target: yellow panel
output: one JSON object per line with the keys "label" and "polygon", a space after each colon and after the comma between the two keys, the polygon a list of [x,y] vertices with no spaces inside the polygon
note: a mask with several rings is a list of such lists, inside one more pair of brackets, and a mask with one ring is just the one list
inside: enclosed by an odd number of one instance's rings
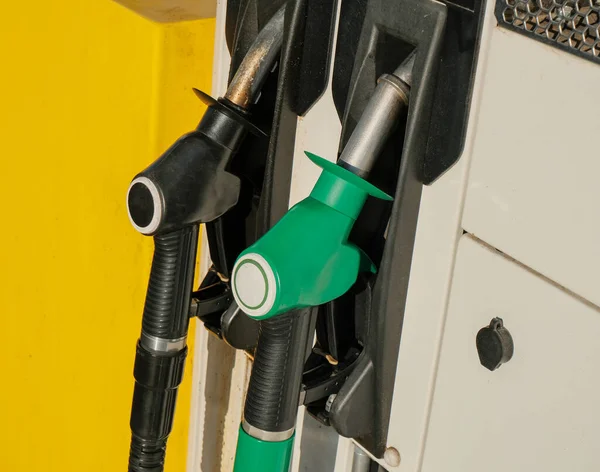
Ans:
{"label": "yellow panel", "polygon": [[[130,179],[180,134],[195,127],[202,109],[189,90],[194,85],[209,91],[214,25],[213,19],[173,25],[156,25],[107,0],[37,0],[26,2],[4,2],[0,35],[0,130],[2,163],[0,193],[3,221],[0,236],[0,333],[0,364],[2,372],[0,438],[0,470],[10,472],[125,471],[130,435],[128,424],[133,383],[132,367],[152,249],[151,240],[136,233],[127,222],[124,196]],[[190,359],[176,417],[176,423],[167,458],[168,472],[185,471],[191,372]]]}

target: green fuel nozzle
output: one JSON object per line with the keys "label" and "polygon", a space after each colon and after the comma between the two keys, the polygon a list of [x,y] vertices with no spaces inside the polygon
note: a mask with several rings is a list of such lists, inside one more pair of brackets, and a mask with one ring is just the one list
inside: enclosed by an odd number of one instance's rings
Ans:
{"label": "green fuel nozzle", "polygon": [[341,296],[354,284],[360,271],[374,271],[375,267],[364,252],[348,240],[351,229],[369,195],[391,201],[390,196],[348,170],[318,156],[307,152],[307,156],[317,165],[323,168],[323,172],[309,196],[290,209],[282,219],[265,235],[241,254],[234,267],[232,279],[233,292],[238,305],[251,317],[263,319],[297,308],[319,305]]}
{"label": "green fuel nozzle", "polygon": [[309,153],[305,154],[323,170],[309,196],[296,205],[264,236],[240,255],[234,267],[231,280],[232,291],[239,307],[251,317],[262,319],[259,337],[245,403],[244,414],[238,440],[234,472],[287,472],[290,468],[296,417],[298,412],[302,374],[307,349],[314,334],[309,327],[312,307],[328,302],[344,294],[355,282],[360,271],[375,271],[375,266],[361,249],[347,239],[369,195],[391,201],[391,197],[365,180],[408,102],[415,56],[413,52],[392,74],[382,76],[359,121],[336,164]]}
{"label": "green fuel nozzle", "polygon": [[375,271],[375,267],[364,252],[348,240],[349,234],[368,196],[390,200],[390,196],[364,180],[397,122],[397,118],[408,103],[414,57],[414,53],[391,75],[383,75],[358,124],[336,164],[307,152],[307,156],[323,170],[309,197],[297,204],[264,236],[240,255],[233,269],[232,282],[233,293],[238,306],[248,315],[257,319],[265,319],[294,309],[323,304],[343,295],[355,282],[360,271]]}

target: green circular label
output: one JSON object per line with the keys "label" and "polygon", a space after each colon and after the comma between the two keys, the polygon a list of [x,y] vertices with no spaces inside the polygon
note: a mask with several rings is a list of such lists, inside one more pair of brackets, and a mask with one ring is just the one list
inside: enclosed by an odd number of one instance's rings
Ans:
{"label": "green circular label", "polygon": [[[236,268],[234,274],[234,283],[236,292],[238,292],[238,298],[244,307],[251,310],[256,310],[262,307],[265,303],[267,299],[269,288],[268,280],[265,272],[261,265],[255,261],[251,259],[245,259],[240,262]],[[237,276],[240,268],[246,264],[250,264],[256,267],[259,271],[264,280],[265,288],[263,299],[261,301],[258,305],[254,306],[247,305],[241,298],[237,289]]]}

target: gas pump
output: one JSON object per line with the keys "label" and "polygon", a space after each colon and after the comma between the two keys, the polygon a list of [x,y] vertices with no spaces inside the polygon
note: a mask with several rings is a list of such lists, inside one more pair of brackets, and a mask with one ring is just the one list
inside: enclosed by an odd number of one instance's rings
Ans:
{"label": "gas pump", "polygon": [[[315,2],[300,0],[269,5],[257,0],[228,4],[226,29],[233,58],[229,87],[223,99],[214,100],[200,92],[196,93],[210,106],[197,131],[180,139],[168,152],[134,179],[128,194],[129,213],[134,227],[144,234],[154,235],[156,248],[136,362],[130,470],[161,470],[183,363],[188,316],[198,316],[209,329],[235,347],[247,351],[254,362],[239,437],[235,471],[289,469],[298,406],[303,405],[320,422],[357,441],[375,457],[382,457],[390,404],[376,399],[379,384],[389,397],[388,364],[393,366],[394,356],[382,356],[381,349],[396,351],[400,340],[401,304],[386,309],[388,288],[401,277],[396,289],[405,290],[410,264],[392,262],[399,257],[409,260],[421,185],[433,182],[458,156],[472,74],[478,23],[472,20],[464,30],[455,26],[476,13],[436,2]],[[343,128],[337,165],[305,150],[309,159],[324,170],[309,196],[286,213],[285,188],[289,188],[298,117],[308,113],[329,87]],[[248,191],[236,170],[237,153],[246,134],[260,135],[262,131],[250,122],[249,108],[256,102],[266,77],[279,57],[277,85],[271,100],[272,121],[263,163],[245,175],[253,190]],[[206,223],[213,264],[197,292],[191,290],[198,223]],[[449,113],[457,117],[453,138],[447,141],[443,127]],[[255,37],[248,26],[263,22],[263,26]],[[244,231],[230,231],[244,220]],[[459,83],[464,86],[459,93],[450,94]],[[331,56],[333,41],[337,43],[335,57]]]}
{"label": "gas pump", "polygon": [[[156,267],[177,268],[174,296],[179,310],[200,318],[210,332],[246,353],[252,364],[247,390],[233,392],[227,400],[245,406],[237,428],[221,438],[235,454],[235,472],[312,470],[323,472],[526,470],[561,470],[573,461],[576,470],[591,470],[596,433],[589,420],[595,414],[572,399],[572,391],[555,384],[554,369],[571,379],[574,364],[593,371],[594,343],[570,343],[568,352],[549,349],[543,340],[553,339],[552,347],[571,341],[560,329],[561,307],[567,307],[579,338],[597,332],[599,299],[582,272],[596,274],[598,225],[574,216],[573,207],[597,213],[591,145],[598,101],[593,92],[600,78],[600,6],[597,1],[495,0],[292,0],[288,1],[230,0],[220,5],[219,16],[231,56],[230,93],[226,100],[211,101],[204,135],[227,154],[208,167],[203,156],[181,163],[187,174],[203,175],[202,185],[174,180],[191,212],[171,220],[169,192],[153,180],[151,168],[134,180],[129,200],[152,203],[154,209],[131,210],[134,225],[154,228],[157,250],[174,256]],[[169,324],[148,316],[138,348],[140,364],[131,426],[150,456],[164,449],[168,428],[146,428],[144,421],[174,402],[177,375],[156,375],[163,383],[148,380],[147,372],[180,372],[186,325],[177,332],[153,331]],[[262,85],[253,88],[248,101],[239,81],[257,69],[243,66],[243,57],[277,21],[281,47],[272,46],[260,74],[270,78],[256,107],[266,107],[256,115],[247,113]],[[212,265],[198,292],[191,292],[190,266],[199,222],[206,222]],[[542,422],[558,412],[572,411],[574,439]],[[594,389],[594,375],[580,375],[570,383],[582,399]],[[557,437],[580,455],[562,454],[554,443]],[[255,164],[241,170],[240,157],[248,150]],[[575,232],[555,223],[555,209]],[[304,196],[290,205],[292,188]],[[542,318],[537,307],[542,305],[552,324]],[[557,181],[571,191],[555,192]],[[147,298],[163,307],[164,297]],[[260,130],[253,124],[252,115],[262,120]],[[541,450],[556,451],[556,462]],[[528,397],[517,385],[536,393]],[[276,74],[268,74],[279,57]],[[145,458],[135,464],[155,464]]]}

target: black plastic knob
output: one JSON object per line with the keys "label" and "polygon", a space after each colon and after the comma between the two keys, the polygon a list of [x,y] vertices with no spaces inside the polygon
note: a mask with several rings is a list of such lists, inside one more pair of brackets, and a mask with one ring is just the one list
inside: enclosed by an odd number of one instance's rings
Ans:
{"label": "black plastic knob", "polygon": [[491,371],[498,369],[501,365],[507,362],[512,358],[514,351],[514,346],[512,336],[504,326],[502,318],[495,318],[491,320],[490,324],[479,331],[476,338],[477,349],[480,361],[483,366]]}

